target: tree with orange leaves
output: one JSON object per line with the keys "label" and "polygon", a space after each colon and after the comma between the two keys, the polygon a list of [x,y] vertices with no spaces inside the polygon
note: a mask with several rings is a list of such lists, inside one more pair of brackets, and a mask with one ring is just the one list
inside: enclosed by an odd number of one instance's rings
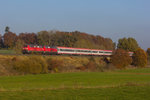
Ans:
{"label": "tree with orange leaves", "polygon": [[132,59],[129,55],[129,53],[122,49],[118,49],[114,51],[111,59],[112,64],[116,67],[120,69],[124,68],[132,63]]}

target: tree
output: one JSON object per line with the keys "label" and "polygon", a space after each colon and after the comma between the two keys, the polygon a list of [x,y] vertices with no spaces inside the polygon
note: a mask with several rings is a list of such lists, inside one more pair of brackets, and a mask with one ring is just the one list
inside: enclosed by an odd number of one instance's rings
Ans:
{"label": "tree", "polygon": [[139,47],[139,46],[136,40],[135,39],[130,37],[129,39],[128,37],[128,50],[131,51],[136,51]]}
{"label": "tree", "polygon": [[133,57],[133,65],[137,66],[138,67],[145,67],[147,64],[147,55],[145,51],[142,49],[140,48],[134,52]]}
{"label": "tree", "polygon": [[73,32],[69,32],[53,31],[40,31],[42,32],[38,32],[37,38],[38,40],[38,44],[41,45],[59,46],[74,47],[83,48],[100,49],[104,49],[113,50],[114,48],[114,44],[112,40],[108,38],[104,38],[100,36],[96,36],[85,33],[78,32],[78,31]]}
{"label": "tree", "polygon": [[130,64],[131,64],[132,60],[132,58],[130,57],[128,52],[122,49],[118,49],[114,51],[111,59],[112,64],[118,68],[124,68]]}
{"label": "tree", "polygon": [[40,33],[39,31],[37,36],[38,42],[38,44],[41,45],[51,45],[51,34],[52,36],[51,32],[44,31],[40,31]]}
{"label": "tree", "polygon": [[9,32],[7,33],[5,33],[3,37],[4,37],[4,46],[7,48],[13,48],[15,45],[15,43],[17,39],[17,35],[15,33]]}
{"label": "tree", "polygon": [[73,46],[77,39],[70,34],[64,34],[58,39],[58,43],[60,46],[73,47]]}
{"label": "tree", "polygon": [[150,58],[150,48],[148,48],[147,50],[147,54]]}
{"label": "tree", "polygon": [[136,51],[139,47],[139,46],[136,40],[135,39],[130,37],[131,38],[126,39],[128,38],[123,38],[118,40],[118,43],[117,48],[119,49],[123,49],[127,51],[132,51],[132,52]]}
{"label": "tree", "polygon": [[6,25],[5,32],[6,33],[10,32],[10,28],[7,26]]}
{"label": "tree", "polygon": [[22,54],[22,50],[24,43],[24,41],[19,39],[16,41],[15,48],[14,49],[17,54]]}
{"label": "tree", "polygon": [[4,46],[3,39],[0,33],[0,48],[3,48]]}
{"label": "tree", "polygon": [[37,35],[34,33],[20,33],[19,35],[19,39],[24,41],[25,44],[37,44]]}

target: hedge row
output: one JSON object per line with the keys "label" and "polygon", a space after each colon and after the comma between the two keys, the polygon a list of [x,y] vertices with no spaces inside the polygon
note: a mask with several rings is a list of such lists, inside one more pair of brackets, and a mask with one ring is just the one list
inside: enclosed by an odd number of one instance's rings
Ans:
{"label": "hedge row", "polygon": [[[105,63],[102,58],[98,57],[95,58],[91,57],[50,57],[36,56],[23,57],[23,56],[21,57],[13,57],[12,59],[12,63],[14,70],[15,70],[21,74],[39,74],[46,73],[68,71],[73,71],[73,70],[77,71],[86,70],[90,70],[92,71],[97,70],[97,72],[100,68],[100,72],[102,68],[100,67],[105,66]],[[94,60],[91,60],[92,59]]]}

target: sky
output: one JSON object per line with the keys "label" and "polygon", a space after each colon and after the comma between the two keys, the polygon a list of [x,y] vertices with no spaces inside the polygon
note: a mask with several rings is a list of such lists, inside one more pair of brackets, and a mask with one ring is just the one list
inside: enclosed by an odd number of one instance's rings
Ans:
{"label": "sky", "polygon": [[76,31],[84,32],[95,35],[100,35],[104,37],[110,38],[115,42],[117,42],[119,38],[128,37],[132,37],[136,39],[141,47],[146,50],[148,48],[150,48],[150,0],[0,0],[0,34],[4,34],[5,27],[8,26],[10,27],[10,31],[14,32],[18,34],[22,32],[36,32],[34,33],[44,30],[52,30],[69,31],[69,32],[78,30]]}

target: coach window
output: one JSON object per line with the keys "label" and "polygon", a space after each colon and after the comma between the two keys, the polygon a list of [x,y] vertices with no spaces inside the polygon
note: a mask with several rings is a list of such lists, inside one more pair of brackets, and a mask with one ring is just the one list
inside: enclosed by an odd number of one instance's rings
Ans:
{"label": "coach window", "polygon": [[74,50],[69,49],[66,51],[73,52],[74,52]]}
{"label": "coach window", "polygon": [[90,53],[90,51],[86,51],[89,53]]}
{"label": "coach window", "polygon": [[80,52],[80,50],[76,50],[76,52]]}
{"label": "coach window", "polygon": [[87,51],[90,53],[91,53],[91,51]]}
{"label": "coach window", "polygon": [[93,51],[93,53],[97,53],[97,51]]}
{"label": "coach window", "polygon": [[90,52],[86,50],[85,50],[84,52]]}
{"label": "coach window", "polygon": [[85,50],[80,50],[83,52],[85,52]]}

